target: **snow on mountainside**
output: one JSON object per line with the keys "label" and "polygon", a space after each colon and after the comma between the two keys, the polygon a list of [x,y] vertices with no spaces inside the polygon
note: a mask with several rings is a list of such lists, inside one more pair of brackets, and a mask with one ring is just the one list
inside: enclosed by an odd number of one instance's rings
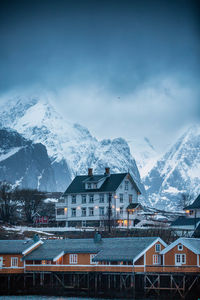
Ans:
{"label": "snow on mountainside", "polygon": [[51,162],[47,154],[46,148],[41,144],[34,144],[30,141],[25,139],[19,134],[17,132],[7,128],[2,128],[0,131],[0,181],[7,181],[13,184],[22,188],[36,188],[45,191],[54,191],[56,188],[56,184],[53,170],[51,166]]}
{"label": "snow on mountainside", "polygon": [[135,161],[131,155],[129,147],[125,140],[121,138],[99,141],[91,135],[88,129],[78,124],[72,124],[57,113],[50,103],[42,101],[36,98],[23,98],[25,99],[17,98],[6,103],[1,110],[0,117],[3,126],[8,126],[15,129],[25,137],[37,143],[41,143],[46,146],[55,174],[57,190],[64,191],[70,181],[70,179],[74,177],[76,173],[81,174],[85,174],[88,167],[93,167],[94,172],[103,173],[105,166],[109,166],[112,172],[124,172],[129,170],[141,189],[143,189],[140,179],[140,176]]}
{"label": "snow on mountainside", "polygon": [[143,137],[145,138],[137,138],[130,142],[132,145],[132,152],[133,150],[135,160],[136,160],[139,171],[142,178],[146,176],[149,171],[155,164],[158,159],[159,155],[158,153],[147,137]]}
{"label": "snow on mountainside", "polygon": [[178,140],[164,156],[159,160],[157,162],[144,179],[144,183],[152,206],[156,206],[157,208],[166,209],[180,208],[182,202],[181,200],[183,194],[188,194],[195,198],[200,192],[200,126],[196,125],[189,128]]}

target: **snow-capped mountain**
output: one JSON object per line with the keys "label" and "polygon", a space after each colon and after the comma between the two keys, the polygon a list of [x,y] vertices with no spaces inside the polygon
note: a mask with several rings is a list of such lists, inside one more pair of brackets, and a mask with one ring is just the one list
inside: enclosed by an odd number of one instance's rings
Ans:
{"label": "snow-capped mountain", "polygon": [[142,190],[144,190],[141,182],[139,173],[135,161],[131,155],[129,147],[126,141],[121,138],[99,141],[91,135],[88,129],[78,124],[71,124],[68,120],[63,118],[52,106],[49,102],[43,101],[36,98],[16,98],[6,103],[1,109],[0,118],[2,125],[13,128],[26,138],[36,143],[41,143],[46,146],[47,151],[50,158],[55,175],[57,190],[64,191],[71,179],[77,174],[85,174],[88,167],[92,167],[96,173],[103,173],[105,166],[109,166],[112,172],[120,172],[129,171]]}
{"label": "snow-capped mountain", "polygon": [[47,154],[45,146],[39,143],[35,144],[28,140],[23,137],[15,131],[5,128],[0,130],[0,181],[6,181],[11,183],[18,187],[25,188],[36,188],[40,190],[47,191],[54,191],[56,188],[56,184],[53,171],[50,160]]}
{"label": "snow-capped mountain", "polygon": [[134,152],[134,157],[137,163],[138,168],[141,176],[142,178],[146,176],[151,169],[155,164],[159,157],[159,155],[157,151],[150,141],[149,138],[145,137],[141,138],[139,138],[132,140],[134,141],[128,141],[131,143],[132,149],[133,154]]}
{"label": "snow-capped mountain", "polygon": [[200,192],[200,126],[196,125],[191,127],[186,131],[163,157],[159,160],[157,162],[144,179],[144,181],[148,196],[152,206],[163,209],[167,209],[180,208],[182,203],[183,195],[191,195],[193,200]]}

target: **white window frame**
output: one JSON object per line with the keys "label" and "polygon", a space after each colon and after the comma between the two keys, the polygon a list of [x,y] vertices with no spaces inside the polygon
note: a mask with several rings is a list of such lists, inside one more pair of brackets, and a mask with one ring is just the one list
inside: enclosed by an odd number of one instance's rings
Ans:
{"label": "white window frame", "polygon": [[101,216],[105,216],[105,208],[103,207],[99,207],[99,215]]}
{"label": "white window frame", "polygon": [[[71,217],[76,217],[76,208],[71,208]],[[75,213],[74,214],[74,212],[75,212]]]}
{"label": "white window frame", "polygon": [[89,197],[89,203],[94,203],[94,194],[90,194]]}
{"label": "white window frame", "polygon": [[[82,217],[86,217],[87,215],[87,211],[86,207],[82,207],[81,210],[81,215]],[[82,213],[85,212],[84,214]]]}
{"label": "white window frame", "polygon": [[69,263],[72,264],[77,264],[78,262],[78,254],[70,254],[69,257]]}
{"label": "white window frame", "polygon": [[[159,244],[155,244],[155,252],[160,252],[161,250],[161,245]],[[159,251],[157,248],[159,245]]]}
{"label": "white window frame", "polygon": [[[89,207],[89,216],[94,216],[94,208],[93,207]],[[92,213],[91,214],[91,212],[92,212]]]}
{"label": "white window frame", "polygon": [[3,257],[0,257],[0,268],[4,267],[3,266]]}
{"label": "white window frame", "polygon": [[160,265],[161,261],[161,259],[160,255],[156,254],[154,254],[153,257],[153,265]]}
{"label": "white window frame", "polygon": [[11,257],[11,267],[16,268],[18,268],[18,257]]}
{"label": "white window frame", "polygon": [[129,181],[126,180],[125,183],[125,190],[128,191],[129,189]]}
{"label": "white window frame", "polygon": [[[183,264],[186,264],[186,254],[175,254],[175,265],[179,266]],[[178,263],[177,258],[180,257],[180,261]],[[183,259],[184,256],[184,261]]]}
{"label": "white window frame", "polygon": [[82,199],[82,204],[86,204],[86,195],[84,194],[81,195]]}
{"label": "white window frame", "polygon": [[183,246],[184,245],[180,244],[178,246],[178,251],[182,251],[183,250]]}
{"label": "white window frame", "polygon": [[93,262],[92,259],[97,255],[95,254],[90,254],[90,264],[96,264],[96,262]]}
{"label": "white window frame", "polygon": [[76,195],[72,195],[71,198],[72,196],[71,204],[76,204]]}

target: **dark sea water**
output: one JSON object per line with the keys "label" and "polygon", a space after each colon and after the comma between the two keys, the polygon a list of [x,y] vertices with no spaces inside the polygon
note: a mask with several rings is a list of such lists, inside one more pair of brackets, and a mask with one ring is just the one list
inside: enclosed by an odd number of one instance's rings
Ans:
{"label": "dark sea water", "polygon": [[[0,300],[33,300],[110,300],[110,299],[94,298],[70,297],[60,297],[54,296],[32,296],[28,295],[30,296],[0,296]],[[119,299],[119,298],[117,299],[111,299],[113,300],[126,300],[123,298]],[[138,299],[136,300],[147,300],[149,299]]]}

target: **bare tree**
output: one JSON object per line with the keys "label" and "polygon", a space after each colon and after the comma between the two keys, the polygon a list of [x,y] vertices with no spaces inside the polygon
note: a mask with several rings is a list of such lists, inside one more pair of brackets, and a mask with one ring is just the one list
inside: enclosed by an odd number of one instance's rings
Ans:
{"label": "bare tree", "polygon": [[43,192],[41,192],[35,189],[20,189],[22,190],[17,190],[15,193],[15,198],[16,198],[21,202],[24,213],[26,220],[28,223],[32,223],[33,221],[34,214],[37,212],[42,202],[42,200],[46,198],[45,193]]}
{"label": "bare tree", "polygon": [[12,185],[7,182],[3,181],[4,182],[0,182],[0,215],[1,219],[5,222],[9,222],[13,223],[16,219],[17,211],[17,203],[14,198],[13,196],[14,192]]}

